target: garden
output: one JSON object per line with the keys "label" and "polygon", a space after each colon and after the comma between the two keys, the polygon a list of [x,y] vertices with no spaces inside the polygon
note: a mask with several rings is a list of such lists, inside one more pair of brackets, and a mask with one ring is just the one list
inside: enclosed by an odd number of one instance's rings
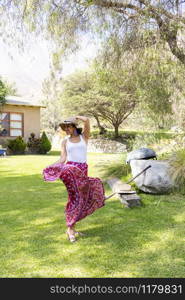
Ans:
{"label": "garden", "polygon": [[[185,38],[184,1],[150,1],[111,1],[97,0],[69,1],[13,0],[4,2],[0,11],[1,29],[2,62],[0,78],[0,241],[0,277],[41,278],[46,277],[57,278],[78,277],[109,278],[176,278],[185,277],[185,229],[184,225],[185,213],[185,70]],[[117,178],[126,184],[135,174],[139,160],[152,165],[145,175],[153,171],[160,184],[166,186],[167,178],[171,178],[168,191],[155,193],[142,188],[136,180],[130,184],[141,200],[141,205],[126,208],[116,194],[106,200],[105,205],[77,224],[77,229],[85,235],[77,237],[76,243],[70,243],[66,234],[66,225],[64,212],[68,197],[67,190],[61,181],[48,182],[43,180],[43,169],[59,160],[62,139],[68,134],[76,144],[83,125],[87,139],[91,130],[87,159],[90,177],[97,177],[102,180],[107,196],[113,192],[109,184],[109,178]],[[146,157],[127,159],[130,153],[143,149],[152,151],[156,154],[147,161]],[[75,117],[79,128],[75,128],[71,122],[65,122],[64,132],[59,124],[70,117]],[[9,64],[4,63],[7,52],[11,63],[15,62],[15,68],[5,77]],[[29,94],[32,98],[28,102],[13,99],[22,95],[24,89],[24,101]],[[152,166],[161,164],[161,173]],[[7,101],[8,96],[13,96],[11,104]],[[58,147],[53,147],[55,136]],[[134,160],[138,160],[134,169]],[[152,179],[150,185],[156,182]]]}
{"label": "garden", "polygon": [[[1,174],[0,181],[1,190],[0,197],[1,207],[0,211],[1,233],[0,254],[1,266],[0,277],[7,277],[108,277],[183,277],[185,269],[184,257],[185,253],[184,242],[185,231],[184,227],[185,209],[184,194],[177,192],[166,195],[153,195],[139,192],[142,202],[141,207],[125,208],[115,196],[106,201],[106,205],[80,222],[77,228],[86,235],[79,237],[77,242],[72,244],[67,240],[64,213],[64,209],[67,199],[67,193],[64,185],[59,180],[55,182],[43,182],[42,172],[43,168],[57,160],[60,152],[51,152],[46,155],[14,155],[1,158],[0,169]],[[130,177],[130,173],[125,171],[123,162],[126,158],[124,154],[88,153],[89,176],[100,177],[104,183],[106,194],[112,193],[106,181],[107,177],[114,175],[124,180]]]}

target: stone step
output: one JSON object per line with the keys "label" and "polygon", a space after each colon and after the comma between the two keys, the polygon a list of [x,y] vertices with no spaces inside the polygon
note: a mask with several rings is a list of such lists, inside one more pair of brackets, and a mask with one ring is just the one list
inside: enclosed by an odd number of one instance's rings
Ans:
{"label": "stone step", "polygon": [[118,179],[118,178],[113,177],[106,181],[111,188],[114,193],[116,193],[115,195],[125,207],[130,208],[136,206],[140,206],[141,204],[140,200],[141,200],[140,196],[137,195],[136,191],[132,190],[131,189],[131,185],[125,183]]}

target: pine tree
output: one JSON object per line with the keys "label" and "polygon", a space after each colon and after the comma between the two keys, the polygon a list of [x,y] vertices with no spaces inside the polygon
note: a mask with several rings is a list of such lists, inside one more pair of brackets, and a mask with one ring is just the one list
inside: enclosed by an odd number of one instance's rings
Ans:
{"label": "pine tree", "polygon": [[41,154],[45,154],[51,150],[51,143],[48,138],[45,132],[43,132],[41,137],[40,148],[39,153]]}

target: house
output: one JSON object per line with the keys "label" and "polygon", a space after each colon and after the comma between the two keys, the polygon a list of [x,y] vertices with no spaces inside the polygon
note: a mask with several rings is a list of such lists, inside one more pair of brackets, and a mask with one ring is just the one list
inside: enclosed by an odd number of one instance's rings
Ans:
{"label": "house", "polygon": [[41,108],[45,108],[45,106],[37,104],[32,103],[20,97],[14,96],[8,96],[4,105],[0,107],[0,144],[3,145],[7,139],[14,139],[18,136],[22,136],[26,143],[28,138],[32,132],[35,133],[36,137],[40,137],[40,112]]}

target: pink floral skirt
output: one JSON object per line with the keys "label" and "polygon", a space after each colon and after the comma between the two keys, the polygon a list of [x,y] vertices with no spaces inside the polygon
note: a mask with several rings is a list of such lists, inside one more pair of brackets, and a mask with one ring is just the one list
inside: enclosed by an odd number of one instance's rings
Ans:
{"label": "pink floral skirt", "polygon": [[65,164],[58,163],[48,167],[43,170],[43,176],[45,181],[53,181],[57,179],[61,179],[65,185],[67,189],[68,193],[68,201],[65,209],[66,223],[68,227],[72,227],[75,223],[84,218],[88,215],[92,214],[96,209],[100,208],[105,205],[105,198],[104,187],[100,179],[96,178],[88,177],[88,165],[85,163],[79,163],[70,161]]}

